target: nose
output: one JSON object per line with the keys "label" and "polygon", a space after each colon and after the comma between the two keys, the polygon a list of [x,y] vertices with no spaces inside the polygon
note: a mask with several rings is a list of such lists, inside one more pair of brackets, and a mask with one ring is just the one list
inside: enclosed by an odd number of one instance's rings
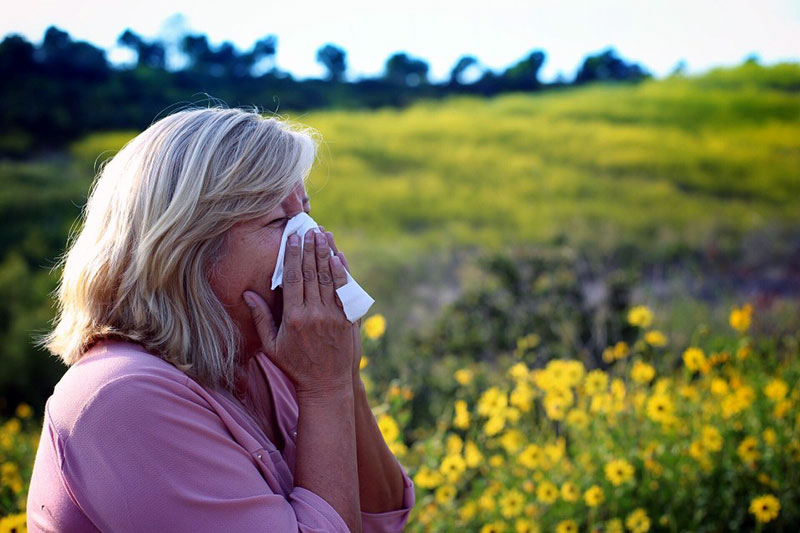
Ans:
{"label": "nose", "polygon": [[288,217],[292,217],[304,211],[307,212],[310,210],[310,204],[308,196],[306,192],[304,184],[300,182],[281,204]]}

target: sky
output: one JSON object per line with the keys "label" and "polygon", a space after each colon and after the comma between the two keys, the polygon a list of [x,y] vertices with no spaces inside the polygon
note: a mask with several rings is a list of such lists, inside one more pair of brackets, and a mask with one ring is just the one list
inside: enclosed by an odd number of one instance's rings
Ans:
{"label": "sky", "polygon": [[548,82],[560,74],[571,80],[585,56],[613,46],[624,59],[640,63],[656,76],[666,76],[683,60],[689,73],[699,73],[716,66],[736,65],[754,53],[766,64],[782,61],[800,62],[800,0],[620,0],[616,1],[408,0],[390,3],[377,0],[304,0],[279,2],[242,0],[211,2],[200,0],[141,0],[123,2],[115,0],[31,0],[6,3],[0,23],[0,37],[16,32],[39,44],[47,27],[54,24],[77,40],[84,40],[108,50],[110,59],[119,64],[132,56],[114,44],[126,27],[148,39],[176,33],[179,29],[206,34],[213,45],[229,40],[241,50],[250,49],[255,41],[273,33],[278,39],[276,64],[298,78],[321,77],[325,71],[315,60],[317,49],[330,42],[347,51],[348,79],[380,75],[390,54],[401,51],[429,62],[429,80],[446,80],[454,64],[464,53],[477,57],[481,67],[500,72],[540,48],[548,55],[539,77]]}

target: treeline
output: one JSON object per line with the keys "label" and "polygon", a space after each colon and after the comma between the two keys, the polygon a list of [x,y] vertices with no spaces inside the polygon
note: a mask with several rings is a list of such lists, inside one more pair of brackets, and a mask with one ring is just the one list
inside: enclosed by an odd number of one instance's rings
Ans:
{"label": "treeline", "polygon": [[331,43],[318,49],[315,59],[326,69],[326,78],[299,80],[275,65],[278,38],[271,34],[256,42],[249,50],[241,51],[228,41],[213,47],[203,34],[183,34],[178,41],[179,67],[170,66],[168,44],[160,40],[147,40],[127,29],[118,38],[118,44],[132,51],[136,60],[132,66],[116,67],[108,61],[105,51],[89,43],[73,40],[69,34],[51,25],[38,46],[17,35],[8,35],[0,44],[0,155],[21,156],[61,146],[95,129],[143,129],[157,116],[176,103],[195,103],[216,97],[231,106],[257,105],[266,111],[278,112],[327,107],[354,108],[401,107],[419,98],[438,98],[452,94],[470,94],[490,96],[509,91],[526,91],[598,81],[638,81],[650,76],[642,66],[621,59],[612,48],[586,58],[572,80],[560,79],[547,85],[539,80],[539,72],[546,59],[545,51],[535,50],[518,62],[499,73],[483,67],[475,56],[465,55],[455,63],[446,82],[433,84],[428,78],[429,63],[401,52],[388,57],[382,75],[347,82],[347,51]]}

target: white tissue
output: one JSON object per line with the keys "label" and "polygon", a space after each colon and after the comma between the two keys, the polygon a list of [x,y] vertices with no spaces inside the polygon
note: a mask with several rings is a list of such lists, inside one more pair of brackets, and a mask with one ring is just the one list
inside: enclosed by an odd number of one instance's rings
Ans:
{"label": "white tissue", "polygon": [[[365,314],[375,301],[353,278],[347,271],[347,283],[335,291],[342,303],[346,317],[350,322],[354,323]],[[307,213],[302,212],[289,220],[283,233],[271,286],[272,290],[282,285],[285,250],[288,238],[291,234],[296,234],[302,239],[309,228],[319,232],[318,225]]]}

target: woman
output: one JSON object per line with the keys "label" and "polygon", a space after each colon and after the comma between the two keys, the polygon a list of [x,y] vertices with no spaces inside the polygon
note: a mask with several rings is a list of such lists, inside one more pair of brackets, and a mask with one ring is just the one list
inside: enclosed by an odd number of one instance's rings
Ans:
{"label": "woman", "polygon": [[346,283],[346,262],[329,233],[312,231],[286,239],[283,288],[269,289],[287,220],[311,209],[303,182],[315,159],[317,140],[312,132],[241,110],[205,109],[180,112],[160,120],[126,145],[102,170],[88,200],[83,228],[66,253],[55,328],[44,341],[69,367],[48,401],[28,498],[29,530],[40,531],[401,531],[415,500],[412,482],[384,442],[368,404],[358,370],[361,354],[359,328],[347,320],[334,290]]}

